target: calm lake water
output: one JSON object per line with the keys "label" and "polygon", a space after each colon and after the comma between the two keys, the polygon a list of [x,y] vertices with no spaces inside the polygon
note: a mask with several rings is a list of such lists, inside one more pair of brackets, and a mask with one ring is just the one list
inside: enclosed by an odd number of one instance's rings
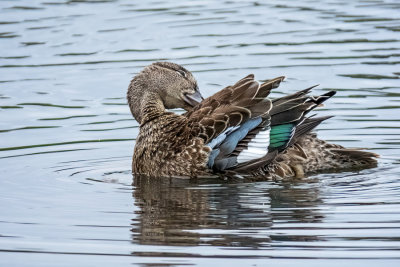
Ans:
{"label": "calm lake water", "polygon": [[[400,2],[396,0],[258,1],[203,1],[1,0],[0,9],[0,266],[174,266],[194,265],[207,266],[339,266],[400,266]],[[318,128],[320,137],[348,147],[364,147],[381,155],[378,168],[354,172],[315,175],[299,181],[242,183],[135,180],[132,186],[131,160],[138,124],[132,118],[125,99],[126,90],[131,78],[145,66],[157,60],[167,60],[182,64],[194,73],[204,96],[208,96],[252,72],[261,80],[283,75],[288,78],[272,95],[277,96],[320,84],[315,90],[318,95],[334,88],[339,93],[317,112],[322,115],[336,115]]]}

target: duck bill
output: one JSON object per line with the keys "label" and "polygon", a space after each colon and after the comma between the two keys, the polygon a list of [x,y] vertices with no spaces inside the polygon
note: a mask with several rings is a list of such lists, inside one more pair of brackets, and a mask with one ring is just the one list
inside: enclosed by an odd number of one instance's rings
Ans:
{"label": "duck bill", "polygon": [[204,99],[198,90],[196,90],[195,93],[191,94],[185,94],[184,97],[184,101],[189,105],[192,107],[193,107],[199,104]]}

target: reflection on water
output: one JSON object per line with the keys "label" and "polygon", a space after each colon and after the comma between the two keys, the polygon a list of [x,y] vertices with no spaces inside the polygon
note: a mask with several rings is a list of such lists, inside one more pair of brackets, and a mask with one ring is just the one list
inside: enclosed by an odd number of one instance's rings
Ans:
{"label": "reflection on water", "polygon": [[[268,183],[254,185],[250,184],[194,184],[186,180],[180,180],[150,179],[146,177],[137,177],[134,179],[135,189],[133,195],[136,205],[140,208],[137,219],[132,223],[133,241],[141,244],[164,245],[205,245],[235,247],[270,247],[272,242],[279,241],[282,237],[273,234],[274,222],[287,221],[294,223],[320,223],[324,216],[315,208],[321,201],[318,195],[318,188],[292,188],[290,184],[283,185]],[[294,236],[291,241],[304,240],[318,240],[318,236]],[[289,212],[285,211],[286,208],[293,209]]]}
{"label": "reflection on water", "polygon": [[141,244],[156,244],[179,245],[196,245],[200,243],[200,239],[198,234],[189,232],[188,230],[197,229],[198,225],[208,225],[211,227],[216,224],[211,222],[207,223],[208,211],[209,210],[208,197],[209,192],[205,190],[191,190],[184,187],[188,185],[187,181],[172,185],[164,179],[154,181],[145,177],[138,177],[135,180],[135,189],[133,197],[137,206],[141,208],[138,214],[137,224],[133,223],[133,240]]}
{"label": "reflection on water", "polygon": [[[266,1],[140,1],[2,0],[0,8],[0,266],[11,266],[84,266],[137,265],[143,266],[166,265],[234,266],[295,264],[305,266],[368,265],[397,266],[400,260],[400,184],[399,129],[400,73],[398,69],[400,54],[400,4],[398,0]],[[315,175],[303,181],[245,183],[241,182],[168,180],[152,181],[137,177],[132,180],[130,161],[139,126],[131,115],[124,96],[130,79],[146,65],[158,60],[169,60],[183,65],[193,72],[204,95],[208,96],[250,73],[263,80],[285,74],[287,80],[271,94],[276,97],[320,83],[316,94],[335,89],[339,93],[317,112],[323,116],[336,115],[319,127],[318,134],[324,139],[349,147],[364,147],[382,156],[377,168],[355,172]]]}

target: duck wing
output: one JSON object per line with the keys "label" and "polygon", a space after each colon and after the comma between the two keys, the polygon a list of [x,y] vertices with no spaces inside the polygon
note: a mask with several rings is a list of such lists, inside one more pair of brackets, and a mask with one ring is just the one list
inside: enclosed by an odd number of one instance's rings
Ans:
{"label": "duck wing", "polygon": [[267,98],[271,90],[278,87],[285,77],[278,77],[261,84],[254,80],[254,75],[248,75],[232,86],[227,87],[203,101],[192,110],[186,114],[190,125],[195,129],[195,135],[204,139],[205,144],[212,149],[207,165],[215,171],[231,170],[237,172],[245,172],[254,171],[259,168],[267,165],[281,152],[291,145],[295,143],[296,139],[312,130],[321,122],[329,117],[312,118],[305,118],[308,113],[335,94],[334,90],[320,96],[309,96],[308,94],[313,87],[308,88],[290,95],[272,100]]}
{"label": "duck wing", "polygon": [[231,155],[240,157],[240,155],[245,156],[245,159],[232,169],[237,172],[243,172],[254,171],[258,168],[268,165],[276,156],[276,155],[295,143],[298,138],[310,132],[324,120],[331,118],[331,116],[319,117],[310,116],[306,117],[308,113],[334,95],[336,91],[331,91],[325,94],[318,96],[313,96],[307,95],[315,86],[297,92],[293,94],[272,100],[272,107],[269,113],[271,117],[269,127],[269,145],[266,154],[261,158],[253,153],[253,148],[260,139],[264,137],[262,124],[248,132],[246,137],[239,142],[236,149]]}
{"label": "duck wing", "polygon": [[[254,75],[251,74],[245,77],[232,86],[227,87],[208,98],[204,100],[191,111],[185,114],[188,119],[189,124],[193,130],[195,136],[203,138],[206,145],[212,149],[207,167],[217,170],[222,170],[237,165],[236,159],[229,156],[236,148],[239,141],[246,137],[250,131],[261,124],[268,128],[270,120],[269,113],[272,107],[272,102],[267,97],[272,89],[278,87],[284,77],[278,77],[261,84],[254,80]],[[268,141],[263,141],[263,155],[268,147]]]}

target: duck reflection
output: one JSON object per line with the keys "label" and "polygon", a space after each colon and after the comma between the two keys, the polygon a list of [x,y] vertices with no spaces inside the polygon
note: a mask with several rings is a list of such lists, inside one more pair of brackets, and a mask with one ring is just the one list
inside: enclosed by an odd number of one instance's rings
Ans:
{"label": "duck reflection", "polygon": [[316,206],[321,203],[317,187],[310,186],[300,187],[293,184],[276,184],[272,182],[235,184],[221,183],[215,183],[177,179],[153,178],[137,176],[134,180],[134,187],[133,196],[135,205],[140,208],[132,224],[132,238],[134,243],[157,245],[195,245],[204,244],[216,246],[229,246],[252,247],[269,246],[272,241],[283,240],[313,240],[319,238],[308,236],[288,236],[277,234],[275,227],[282,223],[299,223],[320,222],[323,218]]}

